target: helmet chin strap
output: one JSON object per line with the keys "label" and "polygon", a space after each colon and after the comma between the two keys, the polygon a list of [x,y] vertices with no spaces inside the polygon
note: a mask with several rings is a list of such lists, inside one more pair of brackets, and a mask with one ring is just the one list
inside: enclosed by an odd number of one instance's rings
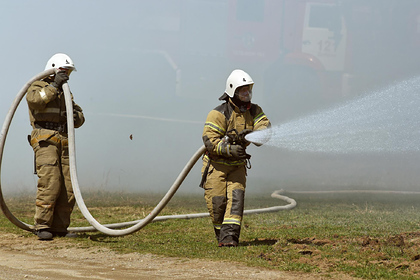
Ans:
{"label": "helmet chin strap", "polygon": [[245,112],[250,109],[251,105],[251,103],[250,101],[246,102],[240,100],[236,94],[231,98],[233,104],[237,106],[242,113]]}

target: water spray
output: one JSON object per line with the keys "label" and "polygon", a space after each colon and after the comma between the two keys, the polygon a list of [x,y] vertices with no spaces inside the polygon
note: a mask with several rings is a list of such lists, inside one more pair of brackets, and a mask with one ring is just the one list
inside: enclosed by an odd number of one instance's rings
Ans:
{"label": "water spray", "polygon": [[272,128],[267,128],[267,129],[256,131],[254,131],[250,133],[245,136],[245,140],[246,140],[257,145],[262,145],[270,141],[270,140],[272,136]]}
{"label": "water spray", "polygon": [[245,137],[248,141],[256,143],[263,143],[268,146],[299,152],[339,154],[360,153],[411,153],[420,151],[420,77],[413,77],[397,83],[393,84],[337,106],[275,126],[267,130],[252,132]]}
{"label": "water spray", "polygon": [[[255,131],[247,135],[246,140],[251,142],[295,152],[303,152],[309,154],[319,153],[333,155],[363,155],[394,154],[411,155],[420,153],[420,77],[412,77],[348,101],[337,106],[289,121],[262,131]],[[280,191],[286,195],[295,194],[329,194],[334,193],[351,194],[355,193],[384,194],[420,194],[420,191],[378,190],[353,190],[323,190]]]}
{"label": "water spray", "polygon": [[[86,232],[99,231],[107,235],[114,236],[121,236],[131,234],[141,229],[149,223],[155,221],[160,221],[170,219],[186,219],[208,217],[210,213],[202,213],[179,215],[161,216],[157,216],[172,198],[192,168],[205,151],[205,147],[201,146],[194,154],[185,166],[171,187],[161,200],[148,216],[143,219],[129,222],[102,225],[91,215],[84,202],[77,179],[74,122],[72,113],[73,108],[69,86],[66,82],[62,87],[63,88],[66,105],[68,132],[69,148],[70,170],[71,179],[77,204],[83,215],[91,225],[91,227],[70,227],[67,231],[78,232]],[[21,221],[13,215],[5,203],[1,187],[1,167],[3,152],[8,131],[15,112],[30,85],[35,81],[40,80],[55,73],[55,69],[50,69],[36,75],[26,83],[17,95],[9,110],[3,125],[0,135],[0,206],[5,216],[16,226],[24,230],[34,232],[34,226]],[[277,206],[259,209],[245,210],[244,215],[274,212],[293,209],[296,205],[296,201],[286,196],[281,195],[280,190],[274,192],[271,196],[289,203],[287,205]]]}

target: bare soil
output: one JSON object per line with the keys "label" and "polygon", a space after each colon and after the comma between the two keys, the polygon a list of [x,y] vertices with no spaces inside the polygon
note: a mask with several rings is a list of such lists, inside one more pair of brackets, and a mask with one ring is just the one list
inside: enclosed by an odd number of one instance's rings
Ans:
{"label": "bare soil", "polygon": [[[137,253],[121,254],[101,247],[87,248],[78,243],[70,242],[64,238],[57,238],[51,241],[39,241],[36,236],[28,237],[12,234],[0,233],[0,279],[58,279],[62,280],[73,279],[99,279],[103,280],[114,279],[146,279],[150,280],[161,279],[193,279],[197,280],[220,279],[307,279],[311,280],[330,279],[340,279],[349,280],[354,278],[341,274],[325,276],[290,272],[285,272],[245,266],[237,263],[223,262],[183,258],[173,258]],[[222,248],[230,250],[235,248]]]}

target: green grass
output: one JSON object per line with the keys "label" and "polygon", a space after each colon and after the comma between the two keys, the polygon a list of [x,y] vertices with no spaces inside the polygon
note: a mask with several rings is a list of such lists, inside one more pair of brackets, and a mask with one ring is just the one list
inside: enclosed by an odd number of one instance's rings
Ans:
{"label": "green grass", "polygon": [[[134,234],[122,237],[110,237],[97,232],[83,234],[75,240],[80,246],[103,246],[122,253],[129,252],[150,253],[167,256],[221,260],[240,262],[246,265],[286,271],[295,271],[321,274],[326,277],[337,272],[367,279],[420,279],[420,196],[396,195],[343,195],[289,195],[299,203],[293,210],[274,213],[244,216],[240,246],[236,248],[218,248],[215,239],[210,219],[172,220],[152,223]],[[84,195],[85,202],[94,217],[101,223],[113,223],[141,219],[152,210],[161,197],[153,194],[112,193],[108,192],[92,192]],[[176,195],[160,215],[167,215],[206,212],[203,196],[188,196]],[[33,197],[21,196],[7,198],[7,203],[14,214],[25,222],[32,223],[33,209]],[[246,208],[267,207],[282,204],[277,200],[267,196],[247,196],[246,201]],[[2,216],[0,220],[1,231],[6,232],[24,233]],[[72,217],[72,226],[88,226],[77,206]],[[33,238],[31,234],[23,233],[28,237]]]}

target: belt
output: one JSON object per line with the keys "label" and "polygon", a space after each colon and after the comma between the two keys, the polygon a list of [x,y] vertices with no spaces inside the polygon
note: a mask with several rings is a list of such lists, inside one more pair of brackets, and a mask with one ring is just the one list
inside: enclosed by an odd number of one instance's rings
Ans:
{"label": "belt", "polygon": [[34,123],[36,128],[41,128],[45,129],[54,130],[59,131],[57,132],[67,133],[67,125],[65,124],[53,122],[39,121],[37,121]]}

